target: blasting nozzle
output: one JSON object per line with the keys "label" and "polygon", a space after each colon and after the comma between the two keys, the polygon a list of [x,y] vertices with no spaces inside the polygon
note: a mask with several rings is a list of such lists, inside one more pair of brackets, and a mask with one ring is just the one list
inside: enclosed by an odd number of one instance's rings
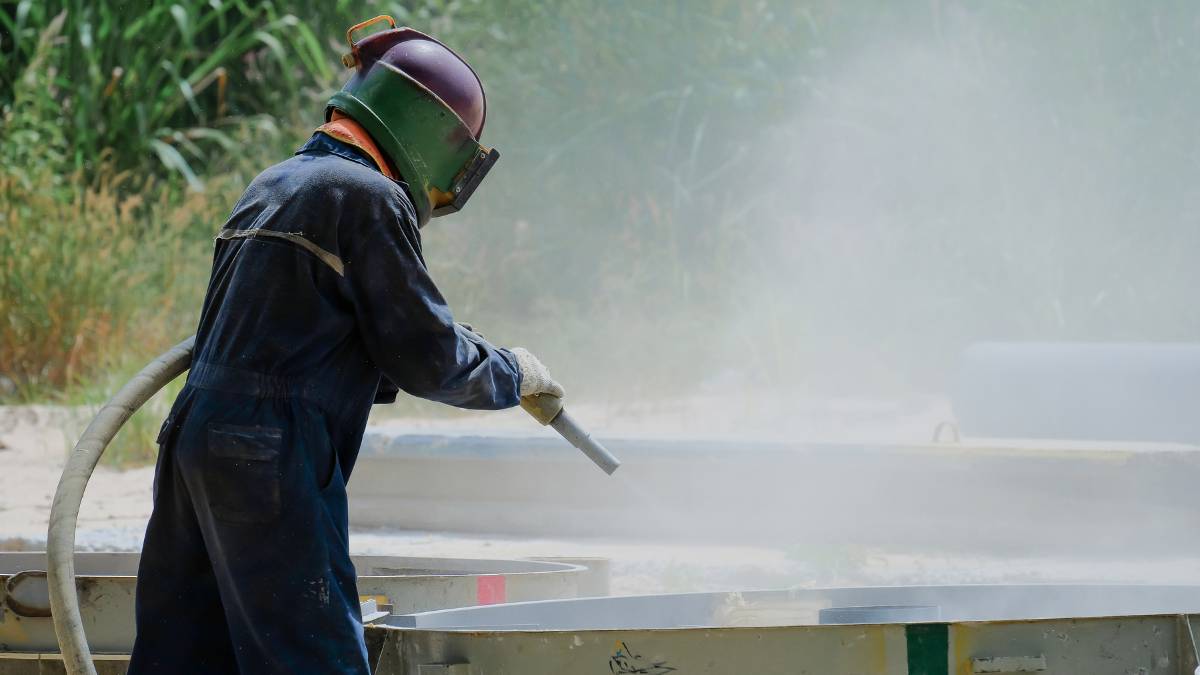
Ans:
{"label": "blasting nozzle", "polygon": [[520,405],[541,424],[550,426],[609,475],[613,474],[620,465],[620,460],[616,457],[586,431],[564,410],[561,397],[546,394],[538,394],[521,398]]}

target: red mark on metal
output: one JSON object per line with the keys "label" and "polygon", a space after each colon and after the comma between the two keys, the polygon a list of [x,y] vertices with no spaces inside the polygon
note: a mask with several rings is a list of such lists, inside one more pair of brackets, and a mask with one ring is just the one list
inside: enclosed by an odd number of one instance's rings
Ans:
{"label": "red mark on metal", "polygon": [[502,575],[485,575],[477,577],[477,605],[484,605],[499,604],[506,602],[506,578]]}

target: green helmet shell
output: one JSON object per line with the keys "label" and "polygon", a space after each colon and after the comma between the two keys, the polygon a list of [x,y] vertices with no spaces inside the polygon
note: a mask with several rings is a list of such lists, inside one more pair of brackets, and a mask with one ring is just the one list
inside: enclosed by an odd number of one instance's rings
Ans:
{"label": "green helmet shell", "polygon": [[352,118],[368,132],[384,154],[389,158],[408,185],[421,227],[431,218],[460,210],[499,156],[498,151],[482,146],[458,114],[434,92],[399,68],[380,59],[364,64],[358,57],[357,44],[352,42],[352,52],[346,60],[357,67],[357,72],[328,102],[326,114],[327,121],[335,108]]}

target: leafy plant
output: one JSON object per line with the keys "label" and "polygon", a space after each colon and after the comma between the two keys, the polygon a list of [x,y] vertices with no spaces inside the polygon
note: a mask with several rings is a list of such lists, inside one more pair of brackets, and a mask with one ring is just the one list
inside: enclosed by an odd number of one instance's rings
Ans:
{"label": "leafy plant", "polygon": [[[129,2],[78,0],[23,1],[0,8],[0,104],[6,109],[7,127],[20,126],[30,117],[60,131],[61,142],[46,146],[41,137],[23,137],[10,128],[4,129],[6,150],[12,155],[43,152],[61,173],[79,172],[86,179],[96,174],[103,157],[116,171],[135,170],[129,179],[137,186],[146,175],[152,159],[199,190],[204,167],[214,155],[237,150],[227,128],[240,117],[267,108],[283,111],[315,83],[328,83],[332,74],[328,50],[310,26],[272,2],[245,2],[241,0],[195,0],[171,3],[148,3],[143,12],[130,12]],[[35,97],[43,109],[28,110]]]}

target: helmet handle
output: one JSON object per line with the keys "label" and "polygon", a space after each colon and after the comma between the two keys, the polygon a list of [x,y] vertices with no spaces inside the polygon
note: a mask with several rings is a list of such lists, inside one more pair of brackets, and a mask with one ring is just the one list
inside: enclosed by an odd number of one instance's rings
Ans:
{"label": "helmet handle", "polygon": [[358,47],[353,38],[353,34],[358,31],[377,23],[384,22],[389,24],[390,29],[395,29],[397,24],[394,18],[389,15],[380,15],[356,24],[347,29],[346,38],[351,50],[350,53],[343,55],[342,60],[345,67],[350,68],[354,67],[359,64]]}

